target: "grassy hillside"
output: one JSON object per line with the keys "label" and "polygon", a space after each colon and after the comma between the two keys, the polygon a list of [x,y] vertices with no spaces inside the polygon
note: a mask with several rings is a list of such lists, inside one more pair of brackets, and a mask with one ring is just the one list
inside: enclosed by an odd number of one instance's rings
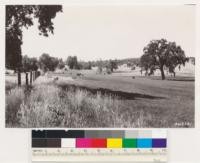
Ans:
{"label": "grassy hillside", "polygon": [[90,74],[74,79],[70,78],[69,75],[62,74],[57,81],[53,81],[55,74],[39,77],[32,88],[20,87],[21,88],[15,87],[8,91],[6,97],[6,123],[7,127],[194,127],[194,81],[169,81],[171,80],[162,81],[157,78],[153,78],[137,77],[133,80],[131,76],[124,77],[109,75],[98,75]]}

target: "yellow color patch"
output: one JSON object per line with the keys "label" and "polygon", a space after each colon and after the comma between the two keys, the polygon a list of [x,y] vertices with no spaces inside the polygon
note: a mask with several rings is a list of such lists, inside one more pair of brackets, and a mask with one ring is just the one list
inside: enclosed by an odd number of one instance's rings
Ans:
{"label": "yellow color patch", "polygon": [[118,138],[111,138],[107,139],[107,148],[122,148],[122,139]]}

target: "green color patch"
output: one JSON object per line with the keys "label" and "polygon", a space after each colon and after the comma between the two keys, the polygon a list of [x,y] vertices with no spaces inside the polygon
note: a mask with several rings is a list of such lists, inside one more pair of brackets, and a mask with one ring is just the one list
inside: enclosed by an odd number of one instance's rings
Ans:
{"label": "green color patch", "polygon": [[137,146],[137,139],[133,139],[129,138],[131,139],[123,139],[123,148],[136,148]]}

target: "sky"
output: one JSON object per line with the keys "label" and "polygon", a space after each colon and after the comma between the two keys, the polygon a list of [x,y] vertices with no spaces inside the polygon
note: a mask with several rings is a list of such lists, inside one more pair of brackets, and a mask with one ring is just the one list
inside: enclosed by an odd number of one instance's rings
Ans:
{"label": "sky", "polygon": [[70,55],[76,55],[79,60],[85,61],[112,59],[137,58],[143,54],[143,49],[151,40],[164,38],[170,41],[175,41],[179,45],[180,45],[185,52],[186,56],[195,56],[195,6],[184,5],[154,6],[131,5],[127,6],[124,5],[120,6],[106,6],[63,6],[63,13],[58,13],[53,21],[54,25],[54,35],[49,34],[49,37],[40,36],[37,28],[38,24],[36,19],[34,25],[27,30],[23,30],[23,37],[22,54],[32,57],[38,57],[43,53],[47,53],[52,56],[65,59]]}

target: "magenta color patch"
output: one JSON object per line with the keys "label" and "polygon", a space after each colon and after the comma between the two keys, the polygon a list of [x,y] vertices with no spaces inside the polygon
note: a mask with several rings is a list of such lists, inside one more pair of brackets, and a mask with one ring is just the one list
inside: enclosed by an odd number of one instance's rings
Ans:
{"label": "magenta color patch", "polygon": [[86,138],[77,138],[76,141],[76,148],[91,148],[92,146],[92,139]]}

